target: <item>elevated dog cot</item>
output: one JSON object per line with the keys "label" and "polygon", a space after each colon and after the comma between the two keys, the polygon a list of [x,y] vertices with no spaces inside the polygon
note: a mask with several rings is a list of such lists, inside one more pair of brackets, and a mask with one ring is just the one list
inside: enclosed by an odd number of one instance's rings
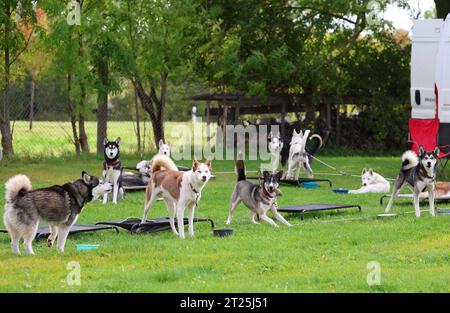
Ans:
{"label": "elevated dog cot", "polygon": [[[106,225],[111,226],[120,227],[129,231],[132,233],[152,233],[169,230],[171,229],[169,219],[168,217],[158,218],[149,218],[142,224],[140,218],[130,217],[122,220],[99,222],[95,225]],[[193,218],[194,223],[199,222],[209,222],[213,230],[214,228],[214,221],[210,219],[206,218]],[[188,225],[188,218],[184,218],[184,225]],[[175,217],[175,225],[177,225],[177,220]]]}
{"label": "elevated dog cot", "polygon": [[[284,184],[296,186],[301,186],[305,183],[314,182],[327,182],[330,188],[332,187],[332,181],[328,179],[324,179],[306,178],[301,178],[297,179],[281,179],[279,183]],[[264,178],[261,176],[250,176],[246,179],[261,180]]]}
{"label": "elevated dog cot", "polygon": [[357,208],[360,213],[362,210],[360,205],[333,204],[307,204],[305,205],[297,205],[293,206],[279,207],[278,210],[280,212],[295,213],[299,213],[301,217],[301,220],[304,220],[304,214],[307,212],[315,212],[329,210],[338,210],[352,208]]}
{"label": "elevated dog cot", "polygon": [[[105,230],[109,230],[111,229],[116,231],[116,233],[120,233],[117,227],[110,225],[106,226],[92,225],[74,224],[71,228],[68,235],[72,235],[77,233],[90,232]],[[36,239],[41,238],[47,238],[50,234],[50,230],[48,226],[42,226],[44,227],[39,227],[35,237]],[[0,228],[0,233],[7,233],[7,230],[1,229]]]}
{"label": "elevated dog cot", "polygon": [[[413,200],[413,194],[398,194],[396,198],[397,199],[408,199]],[[435,201],[443,201],[447,202],[450,200],[450,196],[446,196],[438,197],[440,196],[435,196]],[[380,205],[383,205],[383,200],[386,198],[390,199],[393,196],[391,195],[384,195],[380,197]],[[419,199],[422,200],[426,200],[429,198],[428,195],[419,194]]]}

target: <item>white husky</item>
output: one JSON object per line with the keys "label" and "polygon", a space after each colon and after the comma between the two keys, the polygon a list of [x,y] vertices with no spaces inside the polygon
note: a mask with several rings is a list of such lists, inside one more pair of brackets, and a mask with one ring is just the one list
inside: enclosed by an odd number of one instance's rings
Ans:
{"label": "white husky", "polygon": [[[308,178],[313,178],[313,171],[311,167],[312,158],[316,152],[320,149],[323,143],[322,138],[317,134],[313,134],[310,138],[309,135],[311,130],[306,130],[305,132],[301,131],[298,134],[294,128],[292,139],[290,143],[287,179],[293,179],[298,180],[299,178],[301,168],[304,168],[307,174]],[[316,139],[316,144],[314,148],[310,151],[306,151],[306,143],[309,137],[309,140]]]}
{"label": "white husky", "polygon": [[348,192],[352,194],[373,193],[390,193],[390,184],[384,177],[370,169],[368,171],[365,167],[361,172],[362,188],[355,190],[351,190]]}

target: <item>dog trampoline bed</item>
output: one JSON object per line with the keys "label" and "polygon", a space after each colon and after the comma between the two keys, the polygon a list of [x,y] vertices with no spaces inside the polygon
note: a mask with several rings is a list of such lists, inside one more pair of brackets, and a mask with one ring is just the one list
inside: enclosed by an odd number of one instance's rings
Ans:
{"label": "dog trampoline bed", "polygon": [[[401,199],[410,199],[412,200],[414,195],[412,194],[398,194],[396,198]],[[450,196],[446,196],[440,197],[436,196],[435,199],[437,201],[448,201],[450,200]],[[383,205],[383,201],[385,198],[389,198],[389,199],[393,196],[391,195],[384,195],[380,197],[380,205]],[[428,199],[428,195],[419,194],[419,198],[420,200],[424,200]]]}
{"label": "dog trampoline bed", "polygon": [[[119,233],[119,229],[117,227],[113,226],[106,226],[88,225],[76,224],[71,227],[71,228],[69,232],[69,235],[76,234],[74,233],[90,232],[104,230],[108,230],[112,229],[116,231],[116,233]],[[43,226],[45,227],[39,227],[35,237],[36,239],[41,238],[47,238],[50,234],[50,230],[48,226]],[[0,228],[0,233],[7,233],[7,230],[1,229]]]}
{"label": "dog trampoline bed", "polygon": [[[154,218],[146,219],[145,223],[141,223],[141,219],[139,218],[130,217],[124,220],[111,221],[101,222],[96,223],[96,225],[106,225],[111,226],[120,227],[129,231],[132,233],[153,233],[167,230],[171,229],[169,219],[168,217],[160,218]],[[213,220],[206,218],[194,218],[193,222],[209,222],[212,228],[214,229],[214,224]],[[184,225],[188,225],[188,218],[184,218]],[[177,223],[176,218],[174,223]]]}
{"label": "dog trampoline bed", "polygon": [[336,210],[352,208],[358,208],[359,212],[362,210],[360,205],[355,205],[333,204],[307,204],[305,205],[299,205],[283,207],[279,207],[278,210],[279,212],[296,213],[300,213],[301,217],[301,220],[304,220],[304,213],[307,212],[315,212],[327,210]]}
{"label": "dog trampoline bed", "polygon": [[[332,183],[331,180],[327,179],[304,178],[303,178],[298,178],[300,179],[281,179],[280,182],[282,184],[286,184],[296,186],[301,186],[305,183],[314,182],[328,182],[330,188],[332,187]],[[263,178],[264,177],[256,176],[249,176],[251,177],[247,177],[247,179],[257,179],[262,180]]]}

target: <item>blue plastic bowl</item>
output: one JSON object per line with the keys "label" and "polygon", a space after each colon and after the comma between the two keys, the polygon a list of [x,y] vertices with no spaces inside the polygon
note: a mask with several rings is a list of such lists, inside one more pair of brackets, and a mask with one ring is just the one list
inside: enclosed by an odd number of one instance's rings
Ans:
{"label": "blue plastic bowl", "polygon": [[340,194],[348,194],[349,190],[347,189],[339,188],[337,189],[333,189],[333,192]]}
{"label": "blue plastic bowl", "polygon": [[98,249],[101,246],[98,244],[78,244],[76,245],[77,251],[86,251]]}
{"label": "blue plastic bowl", "polygon": [[306,182],[301,185],[305,188],[312,189],[313,189],[318,187],[318,183],[314,182]]}

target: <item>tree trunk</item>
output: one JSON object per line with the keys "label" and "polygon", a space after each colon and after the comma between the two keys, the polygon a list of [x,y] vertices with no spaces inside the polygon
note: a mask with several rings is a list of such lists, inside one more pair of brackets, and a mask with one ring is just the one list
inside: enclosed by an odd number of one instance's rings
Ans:
{"label": "tree trunk", "polygon": [[[79,137],[80,147],[83,153],[89,153],[89,148],[87,136],[85,128],[85,122],[84,111],[86,99],[86,90],[83,78],[80,78],[80,88],[81,92],[79,105],[80,107],[80,112],[78,117],[79,127]],[[78,56],[81,60],[83,57],[83,39],[82,34],[80,31],[78,34],[79,45],[78,48]],[[80,4],[80,8],[82,8],[82,1],[78,1]]]}
{"label": "tree trunk", "polygon": [[71,98],[72,77],[72,76],[70,72],[67,76],[67,91],[68,101],[67,105],[69,110],[70,116],[71,125],[72,129],[73,143],[75,147],[76,153],[78,156],[80,153],[80,147],[79,140],[77,132],[76,119],[76,114],[74,113],[74,109],[72,105]]}
{"label": "tree trunk", "polygon": [[10,21],[10,17],[11,13],[9,0],[5,4],[5,20],[4,43],[4,69],[5,73],[4,86],[4,94],[3,105],[0,116],[0,130],[2,137],[1,141],[4,155],[11,155],[14,153],[13,146],[12,136],[10,124],[10,118],[9,114],[10,106],[10,63],[9,34],[11,30]]}
{"label": "tree trunk", "polygon": [[140,116],[139,112],[137,92],[136,87],[134,87],[134,101],[135,109],[136,127],[136,132],[137,140],[138,152],[140,153],[142,152],[141,147],[141,143],[140,124]]}
{"label": "tree trunk", "polygon": [[108,62],[107,58],[100,56],[96,63],[98,75],[101,85],[98,91],[98,97],[97,101],[98,105],[96,117],[97,117],[97,154],[103,154],[103,142],[104,138],[107,138],[107,131],[108,109],[107,107],[108,103],[108,89],[109,81]]}
{"label": "tree trunk", "polygon": [[143,109],[149,114],[152,125],[155,143],[156,146],[160,139],[165,140],[164,133],[164,108],[166,100],[167,86],[167,74],[163,73],[161,76],[160,98],[158,99],[154,85],[150,89],[150,94],[146,93],[141,82],[137,79],[133,81],[134,84]]}
{"label": "tree trunk", "polygon": [[30,102],[29,125],[29,130],[32,130],[33,124],[34,114],[35,106],[34,108],[35,96],[35,83],[34,79],[33,74],[30,74]]}
{"label": "tree trunk", "polygon": [[[87,136],[85,128],[85,121],[83,109],[81,109],[81,113],[80,111],[78,118],[79,126],[79,142],[82,152],[88,153],[89,152],[89,148]],[[81,95],[80,102],[80,108],[84,108],[85,103],[86,95],[85,87],[83,82],[80,82]]]}
{"label": "tree trunk", "polygon": [[435,0],[436,10],[437,14],[437,18],[445,19],[446,17],[450,12],[450,1],[448,0]]}

